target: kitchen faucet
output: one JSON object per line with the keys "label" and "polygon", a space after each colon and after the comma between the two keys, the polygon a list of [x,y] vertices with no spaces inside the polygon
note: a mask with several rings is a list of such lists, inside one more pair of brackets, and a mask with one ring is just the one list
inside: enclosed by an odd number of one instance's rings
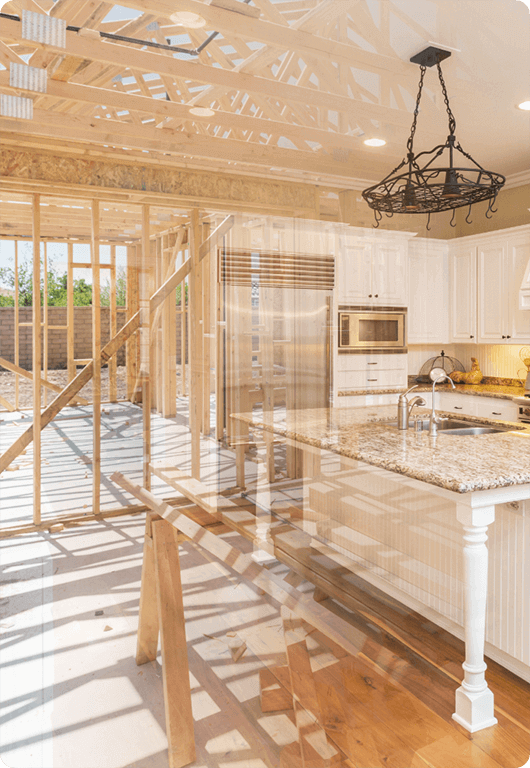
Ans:
{"label": "kitchen faucet", "polygon": [[440,422],[440,418],[437,415],[435,411],[435,387],[438,382],[444,381],[447,379],[450,383],[454,391],[455,385],[452,379],[448,377],[445,372],[436,378],[433,378],[432,405],[432,409],[429,422],[429,436],[437,436],[437,427]]}
{"label": "kitchen faucet", "polygon": [[398,401],[398,429],[403,430],[408,429],[409,420],[412,409],[415,406],[425,406],[426,404],[425,400],[420,396],[416,396],[409,402],[406,397],[408,393],[419,385],[415,385],[404,393],[400,394]]}

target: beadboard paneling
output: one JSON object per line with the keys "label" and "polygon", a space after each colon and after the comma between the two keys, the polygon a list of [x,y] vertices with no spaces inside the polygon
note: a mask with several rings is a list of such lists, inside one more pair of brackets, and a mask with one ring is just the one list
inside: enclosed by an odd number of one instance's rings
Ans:
{"label": "beadboard paneling", "polygon": [[484,376],[493,376],[524,379],[526,375],[526,370],[519,357],[519,352],[524,346],[520,344],[500,345],[470,344],[448,344],[446,345],[408,345],[408,369],[409,375],[416,375],[427,360],[440,354],[442,347],[446,355],[458,358],[467,371],[471,369],[471,357],[476,357]]}
{"label": "beadboard paneling", "polygon": [[[308,506],[317,513],[314,517],[317,535],[338,552],[348,557],[352,571],[384,589],[386,584],[399,591],[405,604],[410,598],[458,625],[463,627],[463,529],[456,519],[456,504],[436,495],[410,488],[400,475],[393,476],[384,470],[357,462],[355,466],[340,469],[330,464],[327,471],[309,484]],[[497,505],[495,523],[489,527],[488,547],[490,554],[488,609],[486,627],[486,642],[530,668],[530,554],[530,520],[524,504]]]}

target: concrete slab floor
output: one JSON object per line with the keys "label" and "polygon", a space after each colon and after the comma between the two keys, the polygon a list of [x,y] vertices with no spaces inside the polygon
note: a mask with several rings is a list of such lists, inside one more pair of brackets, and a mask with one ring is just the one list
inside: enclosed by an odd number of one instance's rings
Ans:
{"label": "concrete slab floor", "polygon": [[[3,540],[0,549],[1,589],[0,704],[0,757],[11,768],[166,768],[168,764],[160,660],[138,667],[135,658],[144,522],[144,515],[88,523],[55,534],[41,533]],[[235,665],[226,646],[220,639],[228,631],[259,631],[260,625],[276,622],[281,637],[278,610],[246,583],[234,580],[223,567],[207,560],[194,544],[185,541],[180,548],[197,751],[194,768],[276,768],[281,747],[295,739],[296,731],[287,714],[263,715],[259,704],[258,671],[262,664],[249,650]],[[240,547],[246,543],[236,534],[227,533]]]}
{"label": "concrete slab floor", "polygon": [[[92,406],[67,407],[42,431],[42,520],[68,513],[92,513]],[[123,506],[136,505],[137,501],[108,479],[114,470],[119,470],[136,482],[142,482],[143,452],[142,408],[127,402],[104,404],[102,409],[101,450],[101,510],[105,511]],[[0,528],[32,522],[33,496],[33,444],[0,475]],[[171,457],[182,470],[189,471],[191,461],[190,438],[187,413],[187,398],[178,398],[176,418],[166,418],[153,414],[151,420],[152,460]],[[201,461],[204,481],[219,482],[219,487],[228,487],[235,484],[235,466],[233,453],[221,451],[215,441],[204,438],[201,442]],[[0,454],[8,448],[31,423],[31,412],[2,412],[0,420]],[[164,497],[175,496],[175,491],[157,478],[152,478],[152,491]]]}

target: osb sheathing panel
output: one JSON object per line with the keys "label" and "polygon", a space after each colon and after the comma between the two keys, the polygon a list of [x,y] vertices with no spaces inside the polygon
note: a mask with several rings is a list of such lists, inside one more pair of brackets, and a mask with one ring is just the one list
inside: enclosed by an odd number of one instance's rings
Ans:
{"label": "osb sheathing panel", "polygon": [[223,173],[127,164],[99,159],[72,158],[59,155],[9,149],[4,149],[0,156],[0,180],[4,181],[31,182],[40,189],[48,184],[56,190],[64,185],[77,188],[80,195],[82,189],[133,190],[144,193],[168,196],[168,202],[183,204],[185,200],[200,201],[209,204],[216,202],[246,207],[274,210],[282,209],[314,211],[314,188],[308,185],[231,175]]}

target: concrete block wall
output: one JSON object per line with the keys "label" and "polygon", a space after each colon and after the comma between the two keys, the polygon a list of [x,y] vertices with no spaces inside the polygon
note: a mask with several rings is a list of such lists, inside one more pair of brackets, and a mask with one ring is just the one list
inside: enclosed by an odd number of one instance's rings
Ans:
{"label": "concrete block wall", "polygon": [[[74,307],[74,353],[76,359],[92,358],[92,314],[91,307]],[[67,330],[48,329],[48,368],[53,369],[65,369],[67,365]],[[15,332],[13,307],[1,307],[0,312],[0,356],[14,363],[14,346]],[[19,330],[19,365],[26,370],[32,370],[33,330],[31,326],[21,326]],[[48,307],[48,326],[65,326],[67,321],[67,307]],[[102,346],[109,341],[110,310],[107,306],[101,309],[101,328]],[[32,307],[19,307],[19,323],[32,323]],[[117,323],[118,331],[126,322],[126,310],[117,309]],[[125,347],[118,352],[118,365],[125,365]]]}
{"label": "concrete block wall", "polygon": [[[92,358],[92,307],[74,307],[74,354],[76,359]],[[14,363],[14,344],[15,332],[13,307],[0,307],[0,356]],[[48,330],[48,368],[53,369],[65,369],[67,365],[67,330]],[[19,330],[19,365],[26,370],[32,370],[32,356],[33,334],[31,326],[21,326]],[[48,326],[66,325],[66,307],[48,307]],[[102,346],[109,341],[110,309],[104,306],[101,310],[101,328]],[[19,323],[32,323],[32,307],[19,307]],[[180,314],[176,318],[177,341],[176,345],[177,365],[181,362]],[[126,323],[126,309],[117,309],[117,325],[118,330]],[[125,365],[125,346],[118,351],[118,365]]]}

